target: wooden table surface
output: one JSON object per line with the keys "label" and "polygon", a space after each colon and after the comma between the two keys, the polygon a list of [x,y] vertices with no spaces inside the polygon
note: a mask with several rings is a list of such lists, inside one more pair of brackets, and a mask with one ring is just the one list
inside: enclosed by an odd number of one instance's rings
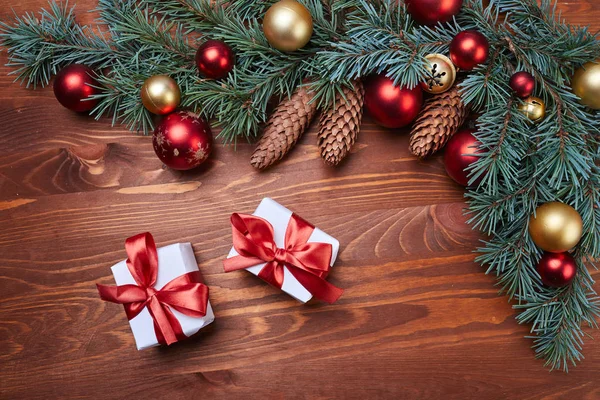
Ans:
{"label": "wooden table surface", "polygon": [[[462,190],[446,176],[440,157],[422,162],[409,155],[407,133],[378,129],[367,117],[353,155],[338,169],[327,168],[318,157],[314,125],[285,163],[261,174],[248,165],[253,146],[218,147],[209,163],[195,172],[183,173],[165,169],[155,157],[149,137],[136,136],[125,129],[68,112],[56,102],[51,89],[32,91],[13,83],[6,66],[0,68],[0,399],[62,398],[253,399],[278,398],[307,399],[413,399],[600,399],[600,341],[585,340],[585,361],[568,373],[548,372],[530,349],[527,326],[518,326],[506,297],[497,295],[496,280],[475,263],[473,251],[481,237],[464,224]],[[113,284],[109,267],[125,257],[124,238],[148,229],[160,245],[191,241],[216,314],[216,321],[193,338],[173,346],[137,351],[122,307],[100,301],[94,283]],[[221,263],[232,244],[228,216],[233,212],[250,212],[268,195],[341,240],[341,253],[329,280],[347,290],[335,306],[313,302],[304,306],[246,272],[224,274]],[[563,0],[560,6],[569,22],[600,28],[600,4],[595,0]],[[0,18],[8,19],[12,8],[18,15],[44,7],[47,0],[1,1]],[[79,0],[77,10],[83,23],[92,22],[94,0]],[[6,64],[6,52],[1,52],[0,63]]]}

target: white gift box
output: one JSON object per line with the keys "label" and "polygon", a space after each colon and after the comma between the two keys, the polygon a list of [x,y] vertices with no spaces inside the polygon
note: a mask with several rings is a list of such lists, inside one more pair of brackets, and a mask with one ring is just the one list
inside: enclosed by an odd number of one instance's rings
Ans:
{"label": "white gift box", "polygon": [[[190,243],[177,243],[157,249],[158,259],[158,270],[156,283],[154,288],[159,290],[173,279],[190,272],[198,271],[197,263]],[[140,350],[159,345],[155,332],[153,319],[146,306],[138,315],[129,321],[131,329],[135,339],[137,349]],[[214,314],[209,301],[205,316],[200,318],[188,316],[170,307],[170,309],[179,322],[185,335],[189,337],[214,321]],[[111,267],[114,278],[117,285],[137,284],[129,271],[125,259]]]}
{"label": "white gift box", "polygon": [[[270,198],[264,198],[259,205],[253,214],[266,220],[273,226],[275,244],[280,248],[284,248],[285,235],[289,221],[293,213],[291,211]],[[311,299],[312,295],[290,272],[288,268],[284,265],[284,281],[281,289],[301,302],[305,303]],[[334,265],[339,249],[339,241],[316,227],[315,228],[308,240],[309,243],[314,242],[329,243],[332,247],[331,267]],[[258,275],[266,263],[262,263],[245,269],[255,275]],[[230,258],[239,255],[233,247],[226,258]]]}

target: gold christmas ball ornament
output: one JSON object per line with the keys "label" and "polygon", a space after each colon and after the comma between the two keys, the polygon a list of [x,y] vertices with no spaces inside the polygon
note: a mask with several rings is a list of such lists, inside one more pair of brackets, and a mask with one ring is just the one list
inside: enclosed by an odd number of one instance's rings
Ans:
{"label": "gold christmas ball ornament", "polygon": [[156,75],[146,79],[141,90],[141,96],[142,102],[145,108],[152,113],[161,115],[168,114],[174,111],[180,103],[181,95],[180,89],[175,80],[168,76],[164,75]]}
{"label": "gold christmas ball ornament", "polygon": [[263,31],[269,43],[275,48],[282,51],[289,52],[297,50],[305,46],[309,41],[313,32],[313,24],[312,17],[309,11],[305,6],[294,0],[282,0],[270,6],[265,15],[263,21]]}
{"label": "gold christmas ball ornament", "polygon": [[600,67],[600,59],[595,62],[588,62],[576,71],[572,79],[571,86],[574,93],[581,98],[581,103],[595,110],[600,110]]}
{"label": "gold christmas ball ornament", "polygon": [[546,107],[544,102],[542,99],[532,96],[531,96],[526,99],[519,105],[519,109],[522,113],[526,115],[528,119],[535,123],[540,122],[545,117],[546,111]]}
{"label": "gold christmas ball ornament", "polygon": [[582,235],[583,223],[582,219],[578,212],[572,207],[566,204],[559,202],[550,202],[537,207],[535,215],[530,216],[529,225],[529,233],[536,245],[546,251],[554,253],[559,253],[567,251],[573,248],[580,240]]}
{"label": "gold christmas ball ornament", "polygon": [[429,93],[436,94],[444,93],[445,92],[452,88],[455,82],[457,72],[455,66],[449,58],[441,54],[430,54],[425,57],[428,60],[429,64],[427,68],[426,79],[421,84],[422,89]]}

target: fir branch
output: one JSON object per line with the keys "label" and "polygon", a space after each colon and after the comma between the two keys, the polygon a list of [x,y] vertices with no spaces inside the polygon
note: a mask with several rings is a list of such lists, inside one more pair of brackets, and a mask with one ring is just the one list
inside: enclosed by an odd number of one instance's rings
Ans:
{"label": "fir branch", "polygon": [[130,130],[141,131],[145,133],[150,132],[153,128],[152,114],[141,104],[140,95],[141,86],[146,76],[134,65],[129,64],[125,66],[117,62],[110,74],[101,75],[97,78],[99,85],[100,94],[92,97],[100,101],[93,111],[97,119],[104,115],[112,115],[112,121],[114,125],[118,121],[127,126]]}
{"label": "fir branch", "polygon": [[[548,109],[546,119],[538,125],[529,125],[523,117],[509,111],[501,112],[488,109],[478,121],[478,139],[482,142],[480,158],[471,169],[472,183],[477,175],[483,176],[482,182],[467,194],[470,203],[471,223],[495,236],[480,250],[479,262],[488,266],[488,272],[495,272],[504,291],[519,302],[516,308],[523,310],[518,317],[519,321],[533,323],[534,346],[539,357],[543,357],[551,368],[568,369],[568,362],[574,363],[581,359],[582,332],[581,323],[586,322],[592,324],[598,312],[597,298],[591,288],[591,281],[580,250],[574,253],[579,265],[580,277],[569,288],[559,291],[542,286],[535,268],[541,254],[527,234],[528,217],[541,202],[559,199],[575,206],[583,216],[586,212],[576,199],[582,193],[580,186],[590,182],[591,172],[595,169],[594,152],[590,149],[589,128],[597,129],[590,115],[564,86],[572,72],[572,68],[563,66],[560,52],[567,47],[572,51],[579,52],[582,59],[592,54],[591,46],[597,44],[586,34],[574,34],[563,26],[552,25],[547,18],[523,19],[516,25],[512,22],[529,14],[538,15],[543,14],[532,1],[511,1],[510,12],[503,26],[493,32],[484,32],[492,41],[493,54],[486,71],[496,68],[503,77],[499,82],[487,80],[482,66],[463,83],[464,96],[480,109],[499,103],[500,97],[506,98],[508,75],[518,69],[524,69],[534,74],[538,83],[538,90],[546,101]],[[592,243],[597,244],[597,220],[590,216],[585,229],[591,231]],[[526,45],[519,30],[526,32],[552,30],[552,35],[529,36]],[[510,126],[514,126],[514,136],[507,135]],[[506,139],[520,138],[506,146]],[[478,19],[478,27],[484,28],[484,20]],[[570,38],[556,38],[557,32]],[[549,36],[554,36],[553,44],[547,43]],[[490,96],[490,87],[497,92]],[[504,147],[510,152],[501,153]],[[498,161],[500,153],[504,159]]]}
{"label": "fir branch", "polygon": [[61,67],[71,63],[82,63],[100,68],[106,68],[115,60],[122,56],[120,52],[112,47],[107,39],[102,34],[96,34],[88,27],[77,24],[73,12],[73,8],[69,8],[67,4],[61,5],[52,1],[48,10],[42,8],[39,18],[32,14],[27,14],[22,17],[16,16],[13,23],[0,22],[0,44],[8,49],[9,59],[8,66],[19,67],[10,74],[17,74],[17,80],[26,83],[27,87],[40,85],[44,86],[48,84],[52,75],[56,73]]}

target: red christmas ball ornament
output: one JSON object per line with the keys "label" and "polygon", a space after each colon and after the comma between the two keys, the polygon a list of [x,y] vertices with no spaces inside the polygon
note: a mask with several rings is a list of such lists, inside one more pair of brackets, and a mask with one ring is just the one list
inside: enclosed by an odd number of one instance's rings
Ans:
{"label": "red christmas ball ornament", "polygon": [[489,43],[486,37],[478,31],[470,30],[462,31],[454,37],[450,45],[450,53],[451,59],[455,66],[464,70],[471,70],[478,65],[483,63],[487,60],[489,53]]}
{"label": "red christmas ball ornament", "polygon": [[449,140],[445,147],[444,164],[448,175],[459,184],[463,186],[468,186],[469,179],[468,172],[464,170],[479,158],[475,156],[466,154],[477,154],[479,143],[474,135],[474,130],[467,129],[458,132]]}
{"label": "red christmas ball ornament", "polygon": [[378,75],[368,78],[365,84],[365,93],[364,104],[365,108],[377,124],[389,128],[399,128],[408,125],[416,118],[420,111],[423,103],[423,95],[422,90],[419,85],[412,89],[404,88],[394,85],[393,81],[383,75]]}
{"label": "red christmas ball ornament", "polygon": [[204,77],[212,79],[220,79],[226,77],[233,68],[235,64],[235,54],[229,45],[222,41],[216,40],[208,40],[199,47],[195,57],[197,66],[200,72]]}
{"label": "red christmas ball ornament", "polygon": [[98,102],[98,100],[85,100],[91,96],[99,93],[99,89],[90,85],[98,86],[98,82],[94,79],[95,73],[91,68],[81,64],[72,64],[61,69],[56,76],[54,81],[53,88],[55,96],[60,103],[62,105],[68,109],[77,112],[86,112],[92,110]]}
{"label": "red christmas ball ornament", "polygon": [[191,112],[179,111],[170,114],[163,119],[157,127],[153,135],[153,147],[159,159],[170,168],[178,170],[188,170],[197,167],[209,157],[212,149],[212,135],[209,124],[201,118]]}
{"label": "red christmas ball ornament", "polygon": [[526,98],[530,97],[533,93],[535,88],[535,80],[534,76],[527,72],[522,71],[514,73],[510,80],[509,84],[511,88],[518,97],[522,98]]}
{"label": "red christmas ball ornament", "polygon": [[545,286],[557,288],[564,287],[570,284],[574,278],[577,272],[577,264],[575,260],[568,252],[556,253],[545,252],[539,262],[536,268]]}
{"label": "red christmas ball ornament", "polygon": [[412,18],[421,24],[430,25],[435,25],[438,23],[444,23],[450,21],[452,17],[458,14],[463,4],[463,0],[406,0],[407,9]]}

